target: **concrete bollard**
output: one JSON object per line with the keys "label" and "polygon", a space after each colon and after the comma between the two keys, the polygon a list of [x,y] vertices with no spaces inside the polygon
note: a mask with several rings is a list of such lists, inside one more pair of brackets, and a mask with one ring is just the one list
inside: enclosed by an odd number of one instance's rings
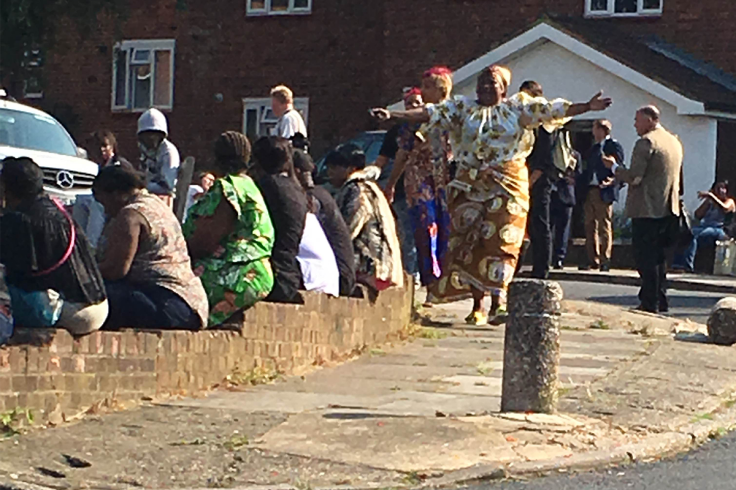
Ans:
{"label": "concrete bollard", "polygon": [[559,284],[555,282],[539,280],[514,280],[509,287],[508,305],[509,315],[505,332],[501,412],[527,412],[550,413],[555,412],[558,398],[558,388],[560,353],[559,330],[559,322],[563,292]]}
{"label": "concrete bollard", "polygon": [[727,297],[720,300],[713,308],[707,322],[708,332],[709,337],[715,344],[722,345],[733,345],[736,341],[736,298],[732,297]]}

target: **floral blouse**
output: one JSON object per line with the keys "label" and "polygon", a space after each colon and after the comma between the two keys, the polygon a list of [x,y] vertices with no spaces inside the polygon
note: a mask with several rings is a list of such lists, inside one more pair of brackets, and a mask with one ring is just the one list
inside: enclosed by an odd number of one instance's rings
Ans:
{"label": "floral blouse", "polygon": [[531,130],[543,124],[564,119],[567,110],[572,103],[561,99],[549,101],[543,98],[534,98],[523,95],[516,95],[492,107],[479,105],[475,100],[465,97],[457,97],[436,105],[429,104],[425,106],[430,116],[426,131],[436,128],[444,129],[449,135],[454,157],[459,163],[480,172],[490,167],[501,167],[507,162],[524,160],[532,152],[534,141]]}

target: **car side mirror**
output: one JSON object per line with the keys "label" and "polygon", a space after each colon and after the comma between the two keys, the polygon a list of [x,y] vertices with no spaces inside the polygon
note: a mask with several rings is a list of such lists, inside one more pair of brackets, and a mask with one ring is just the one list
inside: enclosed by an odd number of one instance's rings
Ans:
{"label": "car side mirror", "polygon": [[77,155],[79,158],[88,159],[88,151],[81,147],[77,147]]}

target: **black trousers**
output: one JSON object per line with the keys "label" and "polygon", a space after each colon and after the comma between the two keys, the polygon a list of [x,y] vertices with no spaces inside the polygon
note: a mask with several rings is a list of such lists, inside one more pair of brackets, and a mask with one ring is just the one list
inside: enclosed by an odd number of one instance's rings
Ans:
{"label": "black trousers", "polygon": [[533,264],[532,277],[546,279],[548,275],[552,251],[552,243],[550,219],[551,196],[554,182],[546,175],[542,175],[534,184],[531,190],[529,221],[528,227],[533,253]]}
{"label": "black trousers", "polygon": [[668,310],[666,267],[666,249],[670,246],[672,226],[677,218],[673,216],[664,218],[638,218],[632,220],[632,229],[633,233],[632,242],[634,257],[641,280],[641,286],[639,297],[642,309],[651,312],[664,312]]}

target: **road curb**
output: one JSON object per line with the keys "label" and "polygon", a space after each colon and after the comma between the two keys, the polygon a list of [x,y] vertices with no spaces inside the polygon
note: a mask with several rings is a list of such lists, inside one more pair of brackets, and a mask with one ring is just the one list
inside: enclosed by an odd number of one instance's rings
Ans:
{"label": "road curb", "polygon": [[495,480],[533,477],[555,472],[587,471],[645,461],[650,459],[671,457],[690,450],[706,442],[712,437],[719,434],[723,429],[729,430],[736,427],[736,408],[730,408],[720,413],[713,412],[713,420],[701,421],[684,426],[678,431],[651,435],[639,443],[624,445],[612,450],[602,450],[577,454],[567,457],[505,465],[496,464],[480,465],[453,473],[439,479],[426,482],[421,488],[443,488]]}
{"label": "road curb", "polygon": [[[583,272],[570,272],[550,271],[549,276],[549,280],[560,281],[569,281],[595,283],[600,283],[639,287],[641,280],[637,277],[617,275],[611,272],[607,273]],[[668,287],[675,290],[701,292],[720,293],[732,295],[736,295],[736,285],[732,286],[723,284],[716,284],[682,278],[670,278],[668,281]],[[531,277],[529,272],[522,272],[519,276],[523,278]]]}

